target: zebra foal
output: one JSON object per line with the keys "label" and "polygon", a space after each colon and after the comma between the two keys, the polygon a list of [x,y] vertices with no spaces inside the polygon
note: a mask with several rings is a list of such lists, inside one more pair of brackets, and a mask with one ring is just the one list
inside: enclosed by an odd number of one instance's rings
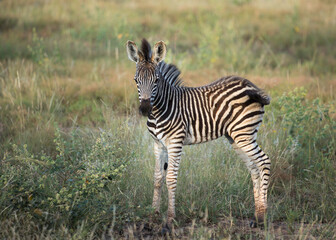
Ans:
{"label": "zebra foal", "polygon": [[154,140],[154,149],[156,160],[154,178],[154,186],[153,207],[157,213],[160,209],[161,187],[165,177],[168,193],[168,213],[167,222],[169,227],[175,216],[175,195],[179,165],[183,145],[187,145],[206,142],[224,136],[228,139],[245,163],[252,177],[254,193],[256,223],[263,223],[267,208],[267,190],[269,185],[270,169],[270,159],[261,149],[256,142],[257,132],[262,120],[264,112],[264,105],[270,104],[270,98],[262,91],[247,79],[235,76],[224,77],[208,85],[194,88],[183,86],[180,77],[180,71],[173,65],[163,62],[166,54],[166,45],[161,41],[155,44],[153,51],[147,40],[143,39],[139,50],[134,42],[128,41],[126,46],[129,59],[136,62],[136,70],[134,79],[137,85],[140,104],[139,110],[141,114],[148,117],[147,126],[150,133]]}

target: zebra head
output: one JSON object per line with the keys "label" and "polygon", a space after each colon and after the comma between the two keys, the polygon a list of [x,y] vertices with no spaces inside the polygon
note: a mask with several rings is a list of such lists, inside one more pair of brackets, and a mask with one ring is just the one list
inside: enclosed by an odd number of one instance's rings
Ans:
{"label": "zebra head", "polygon": [[156,94],[157,82],[159,77],[156,70],[158,63],[162,61],[165,57],[166,53],[166,46],[164,42],[160,41],[156,43],[153,49],[153,54],[151,48],[151,47],[147,40],[143,38],[141,46],[139,51],[136,45],[133,41],[127,41],[126,47],[128,56],[130,60],[136,62],[136,72],[134,77],[135,83],[136,81],[138,91],[140,104],[139,111],[143,116],[148,116],[151,112],[152,106],[152,102]]}

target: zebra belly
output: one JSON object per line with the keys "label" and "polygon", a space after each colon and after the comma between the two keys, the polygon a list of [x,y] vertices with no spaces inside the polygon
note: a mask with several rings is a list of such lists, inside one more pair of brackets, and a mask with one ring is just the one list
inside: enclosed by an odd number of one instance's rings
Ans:
{"label": "zebra belly", "polygon": [[186,137],[183,144],[186,145],[190,145],[202,143],[208,142],[216,139],[220,137],[221,137],[223,136],[213,137],[212,138],[212,134],[209,134],[209,136],[203,136],[198,139],[197,140],[194,136],[188,135]]}
{"label": "zebra belly", "polygon": [[[183,145],[190,145],[202,143],[217,139],[218,138],[222,136],[224,136],[217,131],[209,126],[208,124],[208,127],[203,129],[207,129],[209,131],[202,131],[202,133],[201,134],[198,130],[194,129],[200,126],[196,126],[198,125],[192,126],[190,123],[189,127],[186,127],[187,124],[181,124],[184,126],[180,126],[185,129],[185,137],[183,143]],[[172,122],[168,121],[162,126],[158,125],[156,120],[154,117],[150,116],[148,119],[147,123],[147,127],[149,132],[154,139],[155,140],[160,142],[164,145],[166,145],[165,143],[167,139],[167,137],[171,134],[167,134],[167,132],[165,128],[170,125],[172,125]]]}
{"label": "zebra belly", "polygon": [[196,132],[192,126],[190,126],[186,134],[186,139],[185,137],[184,145],[189,145],[202,143],[217,139],[218,138],[222,136],[223,135],[218,135],[218,133],[212,129],[208,129],[211,130],[207,132],[203,132],[202,134]]}

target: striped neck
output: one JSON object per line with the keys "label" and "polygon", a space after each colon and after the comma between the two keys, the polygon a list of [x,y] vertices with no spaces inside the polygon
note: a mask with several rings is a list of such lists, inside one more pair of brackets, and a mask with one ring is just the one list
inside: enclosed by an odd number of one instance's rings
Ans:
{"label": "striped neck", "polygon": [[152,109],[152,113],[154,117],[163,116],[169,116],[174,104],[177,102],[172,99],[179,94],[176,93],[181,89],[182,81],[180,77],[180,73],[179,69],[175,66],[170,64],[166,64],[165,62],[160,62],[157,67],[156,72],[158,78],[155,89],[152,94],[151,101],[153,107]]}
{"label": "striped neck", "polygon": [[168,64],[163,61],[159,63],[156,68],[156,73],[160,80],[164,81],[171,86],[175,86],[176,87],[184,85],[180,76],[181,72],[180,71],[176,66],[172,64]]}

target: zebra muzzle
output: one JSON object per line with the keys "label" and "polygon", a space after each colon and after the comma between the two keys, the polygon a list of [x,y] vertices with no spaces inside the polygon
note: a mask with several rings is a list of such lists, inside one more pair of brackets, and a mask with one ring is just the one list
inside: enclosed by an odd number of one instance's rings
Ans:
{"label": "zebra muzzle", "polygon": [[144,116],[149,116],[149,115],[151,112],[152,107],[150,101],[150,99],[142,99],[140,103],[139,109],[139,113],[143,115]]}

